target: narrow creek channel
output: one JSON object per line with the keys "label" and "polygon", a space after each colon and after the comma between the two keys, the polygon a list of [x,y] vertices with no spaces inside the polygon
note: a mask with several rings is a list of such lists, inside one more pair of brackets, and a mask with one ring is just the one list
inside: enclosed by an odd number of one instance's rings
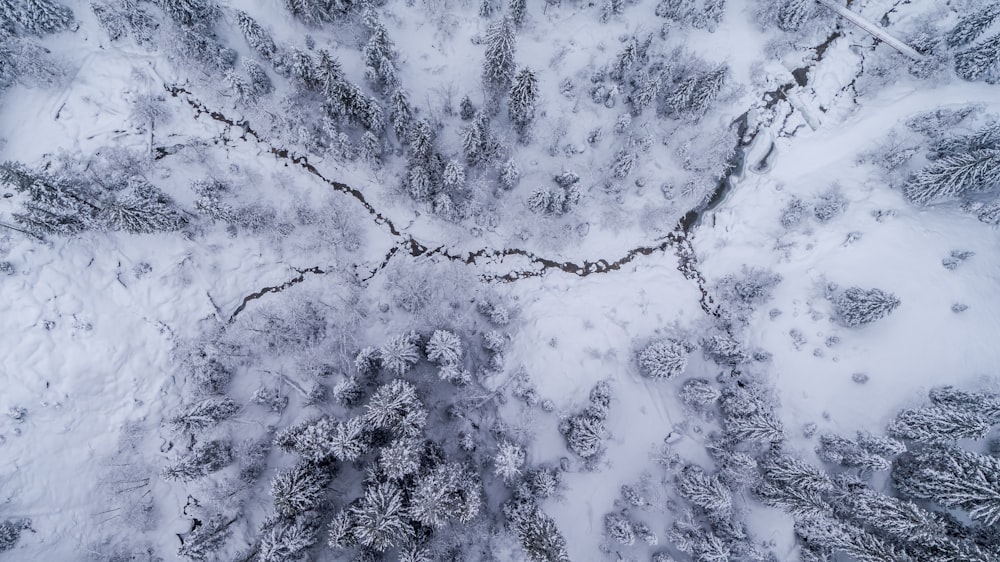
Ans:
{"label": "narrow creek channel", "polygon": [[[705,286],[705,280],[697,267],[698,261],[690,238],[705,216],[720,205],[734,188],[746,165],[745,153],[760,131],[760,125],[751,123],[755,108],[771,109],[793,88],[804,86],[807,81],[809,68],[820,61],[831,42],[844,35],[837,29],[813,50],[815,57],[803,67],[792,72],[793,80],[763,94],[759,102],[732,121],[731,126],[736,128],[736,145],[716,188],[703,202],[682,217],[673,231],[647,244],[630,249],[623,255],[614,259],[585,260],[581,263],[551,259],[521,248],[484,248],[467,253],[457,252],[443,245],[432,247],[401,231],[390,218],[378,211],[358,189],[326,177],[311,163],[306,155],[298,154],[286,148],[272,145],[246,121],[238,121],[208,107],[181,85],[165,85],[166,91],[173,97],[183,99],[195,112],[195,120],[206,114],[212,120],[243,130],[238,138],[244,141],[253,141],[267,148],[270,154],[306,171],[336,191],[346,194],[358,201],[377,225],[384,227],[396,242],[387,252],[379,265],[360,281],[369,281],[403,250],[412,257],[437,257],[470,265],[501,262],[508,257],[526,258],[529,266],[500,274],[485,273],[481,276],[484,281],[506,283],[544,275],[553,269],[581,277],[617,271],[638,258],[673,248],[678,260],[677,268],[686,278],[695,282],[701,294],[700,303],[706,314],[715,315],[714,304]],[[280,292],[305,280],[307,275],[321,275],[326,273],[320,266],[295,270],[298,275],[279,285],[262,288],[245,296],[229,318],[230,323],[253,301],[272,293]],[[184,146],[155,147],[157,160],[171,155]]]}

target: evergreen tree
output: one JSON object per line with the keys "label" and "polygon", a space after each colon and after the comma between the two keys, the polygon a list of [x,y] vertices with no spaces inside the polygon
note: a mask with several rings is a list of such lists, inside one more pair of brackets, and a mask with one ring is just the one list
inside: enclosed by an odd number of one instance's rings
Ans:
{"label": "evergreen tree", "polygon": [[165,479],[188,481],[202,477],[222,469],[231,463],[233,459],[232,447],[227,441],[216,440],[198,442],[189,453],[179,459],[177,463],[163,470],[163,475]]}
{"label": "evergreen tree", "polygon": [[189,28],[197,26],[210,26],[219,13],[218,8],[209,0],[157,0],[158,5],[180,26]]}
{"label": "evergreen tree", "polygon": [[979,392],[967,392],[958,390],[950,385],[933,387],[928,394],[934,404],[942,408],[967,411],[975,413],[984,417],[992,424],[1000,423],[1000,396],[995,394]]}
{"label": "evergreen tree", "polygon": [[372,33],[362,52],[367,69],[366,76],[385,93],[395,89],[399,86],[394,62],[393,44],[389,38],[388,33],[384,25],[378,23],[372,28]]}
{"label": "evergreen tree", "polygon": [[391,116],[393,127],[397,137],[402,144],[408,143],[410,136],[410,126],[412,119],[412,110],[405,92],[401,89],[397,89],[392,95],[390,102],[392,106]]}
{"label": "evergreen tree", "polygon": [[299,517],[292,520],[282,519],[274,519],[266,522],[261,536],[257,558],[257,562],[302,562],[307,559],[307,549],[316,543],[318,528],[314,522],[303,517]]}
{"label": "evergreen tree", "polygon": [[859,287],[851,287],[833,299],[834,308],[842,323],[848,327],[859,327],[865,325],[888,315],[900,305],[900,300],[890,293],[877,289],[864,290]]}
{"label": "evergreen tree", "polygon": [[128,189],[104,201],[97,218],[104,227],[114,230],[132,233],[147,233],[180,230],[188,221],[175,209],[172,201],[161,191],[147,182],[139,180],[130,182]]}
{"label": "evergreen tree", "polygon": [[932,501],[948,508],[961,508],[967,511],[971,517],[988,525],[995,525],[1000,519],[1000,459],[967,451],[956,447],[944,445],[928,445],[915,452],[905,453],[898,458],[892,472],[893,483],[898,491],[906,497]]}
{"label": "evergreen tree", "polygon": [[495,474],[501,477],[508,484],[512,483],[515,479],[521,475],[521,467],[524,463],[525,459],[525,452],[522,447],[514,443],[505,440],[500,443],[496,454],[493,459]]}
{"label": "evergreen tree", "polygon": [[844,516],[882,533],[898,542],[911,542],[919,544],[932,544],[946,541],[948,530],[934,514],[921,508],[914,503],[878,493],[870,488],[858,478],[844,474],[838,477],[833,499]]}
{"label": "evergreen tree", "polygon": [[869,453],[885,457],[891,457],[906,451],[905,444],[891,437],[877,436],[860,430],[857,434],[857,442],[861,448]]}
{"label": "evergreen tree", "polygon": [[255,20],[246,13],[242,11],[237,11],[237,23],[247,42],[253,50],[266,60],[271,61],[277,60],[278,50],[269,32],[265,29]]}
{"label": "evergreen tree", "polygon": [[987,191],[1000,184],[1000,148],[975,150],[967,152],[949,154],[938,159],[908,179],[903,192],[909,200],[919,204],[926,204],[936,199],[960,196],[970,192]]}
{"label": "evergreen tree", "polygon": [[460,362],[464,353],[464,347],[460,337],[452,332],[445,330],[436,330],[428,341],[425,349],[427,357],[429,360],[440,365],[455,364]]}
{"label": "evergreen tree", "polygon": [[[293,47],[288,57],[288,69],[298,86],[306,90],[314,91],[320,88],[327,76],[320,76],[310,56],[306,53]],[[329,60],[331,64],[335,63],[335,60]],[[323,52],[321,52],[321,61],[323,56]],[[324,70],[329,69],[329,64]]]}
{"label": "evergreen tree", "polygon": [[808,546],[842,551],[858,562],[911,562],[910,558],[903,552],[896,549],[893,545],[858,528],[824,517],[813,517],[797,520],[794,527],[796,533]]}
{"label": "evergreen tree", "polygon": [[631,114],[636,117],[640,115],[645,108],[652,104],[656,99],[660,93],[662,85],[662,77],[658,74],[651,76],[644,74],[639,78],[632,81],[633,87],[627,99],[631,109]]}
{"label": "evergreen tree", "polygon": [[566,437],[568,449],[585,459],[593,458],[603,451],[604,447],[603,442],[606,436],[606,432],[604,420],[587,414],[581,414],[563,420],[559,425],[560,432]]}
{"label": "evergreen tree", "polygon": [[932,406],[916,409],[908,409],[900,411],[888,427],[888,432],[896,438],[925,442],[941,442],[962,439],[982,439],[987,435],[991,426],[989,419],[977,412],[965,410]]}
{"label": "evergreen tree", "polygon": [[860,468],[864,471],[873,471],[887,470],[890,466],[889,461],[881,456],[868,452],[857,443],[846,438],[831,434],[825,434],[820,436],[820,445],[816,450],[818,458],[826,462],[838,464],[849,467],[855,467]]}
{"label": "evergreen tree", "polygon": [[522,142],[526,142],[529,128],[535,116],[535,108],[538,96],[538,83],[534,73],[529,68],[523,68],[518,74],[509,93],[509,115]]}
{"label": "evergreen tree", "polygon": [[370,131],[365,131],[361,138],[359,149],[362,159],[375,169],[381,168],[383,149],[382,143],[376,135]]}
{"label": "evergreen tree", "polygon": [[425,119],[421,119],[413,124],[409,134],[408,145],[409,143],[409,160],[412,165],[426,166],[430,164],[434,153],[434,148],[435,136],[432,128],[429,122]]}
{"label": "evergreen tree", "polygon": [[487,33],[487,45],[483,70],[484,83],[495,92],[507,92],[510,88],[514,77],[515,63],[514,57],[515,51],[515,33],[513,21],[506,15],[503,19],[491,25]]}
{"label": "evergreen tree", "polygon": [[401,376],[410,370],[419,360],[419,350],[417,344],[419,337],[414,331],[389,338],[379,349],[379,356],[382,366],[392,374],[396,376]]}
{"label": "evergreen tree", "polygon": [[42,173],[33,172],[22,164],[14,162],[6,162],[0,165],[0,184],[11,186],[14,190],[27,196],[23,212],[14,214],[15,221],[34,234],[41,236],[51,234],[67,236],[79,233],[98,224],[98,215],[101,209],[91,201],[96,200],[96,194],[86,186]]}
{"label": "evergreen tree", "polygon": [[784,483],[776,483],[764,480],[757,483],[753,488],[756,497],[765,505],[783,510],[798,519],[820,516],[832,516],[832,509],[824,500],[819,492],[795,487]]}
{"label": "evergreen tree", "polygon": [[355,522],[352,511],[346,510],[342,510],[333,517],[328,529],[328,546],[333,549],[337,550],[349,548],[357,544],[357,539],[354,532],[355,526]]}
{"label": "evergreen tree", "polygon": [[526,13],[526,0],[509,0],[508,7],[508,12],[510,15],[511,20],[514,26],[519,29],[522,27]]}
{"label": "evergreen tree", "polygon": [[464,168],[461,163],[454,159],[449,161],[444,170],[443,175],[443,181],[445,188],[451,191],[459,190],[464,187],[466,179]]}
{"label": "evergreen tree", "polygon": [[808,492],[825,493],[833,490],[833,484],[829,476],[821,470],[799,459],[787,454],[771,454],[761,460],[760,467],[764,477],[774,483],[785,485],[791,488],[803,490]]}
{"label": "evergreen tree", "polygon": [[957,73],[961,78],[972,81],[983,80],[989,84],[993,84],[1000,80],[1000,34],[997,34],[983,41],[955,54],[955,68]]}
{"label": "evergreen tree", "polygon": [[409,516],[423,525],[434,528],[440,528],[452,521],[468,523],[478,516],[482,507],[482,486],[477,473],[465,465],[453,462],[439,464],[417,479],[410,496]]}
{"label": "evergreen tree", "polygon": [[334,17],[333,3],[329,0],[284,0],[285,7],[297,18],[309,25],[318,25],[328,22],[333,21]]}
{"label": "evergreen tree", "polygon": [[778,7],[776,24],[781,30],[791,32],[797,31],[805,25],[805,23],[816,16],[818,12],[818,8],[815,2],[811,0],[782,0]]}
{"label": "evergreen tree", "polygon": [[462,139],[463,149],[463,153],[469,166],[474,166],[486,160],[488,156],[485,152],[488,134],[486,117],[480,114],[469,125],[464,131]]}
{"label": "evergreen tree", "polygon": [[402,437],[396,439],[388,446],[381,449],[379,455],[379,469],[390,479],[399,481],[417,473],[420,468],[420,464],[423,447],[423,441],[418,438],[408,437]]}
{"label": "evergreen tree", "polygon": [[618,543],[629,547],[635,543],[635,530],[630,520],[626,517],[619,513],[610,513],[605,516],[605,528],[610,538]]}
{"label": "evergreen tree", "polygon": [[368,445],[363,418],[356,417],[337,422],[332,432],[329,436],[328,447],[334,457],[343,462],[350,462],[355,460],[367,451]]}
{"label": "evergreen tree", "polygon": [[181,413],[170,419],[170,423],[176,431],[199,431],[215,425],[236,413],[239,408],[231,398],[224,396],[222,397],[210,397],[193,403],[184,408]]}
{"label": "evergreen tree", "polygon": [[732,494],[716,475],[708,475],[702,468],[695,465],[687,465],[682,470],[676,481],[677,489],[681,496],[693,504],[701,508],[714,519],[727,519],[732,513]]}
{"label": "evergreen tree", "polygon": [[701,341],[702,348],[705,357],[721,365],[736,366],[749,360],[750,356],[743,348],[739,341],[728,335],[714,335]]}
{"label": "evergreen tree", "polygon": [[644,348],[638,355],[638,364],[643,375],[653,379],[671,379],[681,374],[687,368],[688,356],[695,348],[688,342],[671,338],[656,341]]}
{"label": "evergreen tree", "polygon": [[516,497],[505,504],[503,509],[508,525],[519,541],[529,560],[533,562],[569,562],[565,539],[559,531],[552,519],[543,513],[534,501],[529,498]]}
{"label": "evergreen tree", "polygon": [[417,397],[415,387],[411,384],[400,379],[395,379],[389,383],[381,386],[376,390],[366,407],[365,420],[369,427],[376,429],[388,429],[394,431],[397,435],[412,436],[417,435],[426,423],[426,412]]}
{"label": "evergreen tree", "polygon": [[376,374],[381,366],[381,361],[379,349],[371,345],[360,350],[355,357],[354,362],[354,368],[361,376],[372,376]]}
{"label": "evergreen tree", "polygon": [[695,409],[700,410],[708,408],[720,398],[721,394],[719,390],[707,379],[696,378],[685,381],[680,390],[680,397],[683,402]]}
{"label": "evergreen tree", "polygon": [[201,520],[201,524],[196,526],[184,539],[182,546],[178,550],[178,555],[197,562],[215,559],[214,553],[220,550],[232,533],[230,527],[235,520],[227,521],[219,514]]}
{"label": "evergreen tree", "polygon": [[468,95],[463,97],[463,98],[460,104],[460,115],[461,119],[467,121],[472,119],[476,114],[476,109]]}
{"label": "evergreen tree", "polygon": [[520,171],[516,163],[512,158],[504,163],[503,164],[500,171],[500,183],[503,188],[507,190],[511,190],[518,185],[520,178]]}
{"label": "evergreen tree", "polygon": [[9,28],[21,33],[25,33],[39,36],[68,29],[74,25],[74,16],[71,9],[52,0],[0,0],[0,28]]}
{"label": "evergreen tree", "polygon": [[277,513],[286,518],[293,518],[306,512],[320,507],[326,494],[325,488],[331,480],[330,474],[323,469],[309,463],[300,463],[290,469],[280,471],[271,481],[271,493]]}
{"label": "evergreen tree", "polygon": [[1000,15],[1000,5],[993,3],[984,3],[964,17],[960,19],[957,25],[944,37],[948,47],[955,48],[968,44],[975,40],[987,30]]}
{"label": "evergreen tree", "polygon": [[372,485],[366,488],[363,499],[350,509],[354,524],[353,533],[359,543],[380,552],[402,544],[410,535],[412,531],[405,519],[406,514],[403,490],[393,483],[387,482]]}

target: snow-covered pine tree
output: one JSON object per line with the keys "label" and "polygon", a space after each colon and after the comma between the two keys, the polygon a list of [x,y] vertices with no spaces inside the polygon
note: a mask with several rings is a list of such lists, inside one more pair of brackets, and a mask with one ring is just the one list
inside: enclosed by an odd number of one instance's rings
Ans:
{"label": "snow-covered pine tree", "polygon": [[298,517],[292,520],[281,518],[274,518],[266,521],[262,530],[256,562],[302,562],[307,559],[307,549],[317,542],[318,526],[314,521],[305,517]]}
{"label": "snow-covered pine tree", "polygon": [[420,164],[416,164],[411,166],[407,175],[407,190],[413,198],[419,201],[423,201],[431,198],[436,191],[433,184],[431,176],[426,167]]}
{"label": "snow-covered pine tree", "polygon": [[166,194],[147,182],[140,180],[130,181],[127,189],[105,199],[102,203],[97,219],[105,228],[132,233],[147,233],[178,230],[188,223],[181,213],[177,211],[172,201]]}
{"label": "snow-covered pine tree", "polygon": [[521,142],[527,142],[529,128],[535,117],[535,109],[538,97],[538,82],[534,72],[527,68],[522,68],[518,73],[509,92],[509,116],[514,125]]}
{"label": "snow-covered pine tree", "polygon": [[956,72],[961,78],[972,81],[982,80],[990,84],[1000,81],[1000,33],[991,37],[964,50],[956,53],[954,58]]}
{"label": "snow-covered pine tree", "polygon": [[180,458],[176,463],[164,469],[162,473],[163,477],[170,480],[190,481],[220,470],[230,464],[234,457],[231,445],[228,441],[220,440],[198,442],[189,453]]}
{"label": "snow-covered pine tree", "polygon": [[270,61],[277,61],[278,50],[269,32],[264,28],[254,19],[246,13],[242,11],[237,11],[237,23],[245,38],[250,47],[264,59]]}
{"label": "snow-covered pine tree", "polygon": [[221,514],[215,514],[209,517],[200,520],[201,524],[196,526],[184,539],[182,546],[178,550],[178,555],[199,562],[215,559],[215,553],[222,548],[232,533],[231,525],[235,520],[226,520]]}
{"label": "snow-covered pine tree", "polygon": [[410,332],[391,337],[379,348],[379,358],[382,366],[393,375],[398,376],[405,374],[418,362],[420,357],[418,345],[419,335],[414,332]]}
{"label": "snow-covered pine tree", "polygon": [[237,412],[239,408],[233,400],[225,395],[220,397],[210,397],[190,404],[182,410],[180,414],[170,419],[171,426],[177,431],[188,432],[188,431],[197,432],[217,424]]}
{"label": "snow-covered pine tree", "polygon": [[379,552],[383,552],[404,542],[412,534],[412,529],[406,522],[407,511],[405,505],[403,490],[394,483],[386,482],[372,484],[365,489],[364,497],[350,509],[353,520],[353,533],[359,543]]}
{"label": "snow-covered pine tree", "polygon": [[677,490],[682,497],[703,510],[713,519],[728,519],[732,514],[733,503],[731,492],[716,475],[709,475],[700,467],[696,465],[686,465],[676,479]]}
{"label": "snow-covered pine tree", "polygon": [[967,411],[973,412],[986,418],[992,424],[1000,423],[1000,396],[991,393],[981,392],[968,392],[959,390],[950,385],[933,387],[929,392],[929,398],[937,406],[948,409]]}
{"label": "snow-covered pine tree", "polygon": [[509,0],[508,5],[508,12],[510,15],[511,20],[514,26],[519,29],[523,25],[526,13],[526,0]]}
{"label": "snow-covered pine tree", "polygon": [[397,435],[416,436],[425,425],[427,413],[417,396],[415,386],[398,378],[377,388],[366,407],[365,416],[366,425],[374,429],[388,429],[394,431]]}
{"label": "snow-covered pine tree", "polygon": [[906,447],[904,443],[893,438],[885,436],[877,436],[865,431],[858,431],[856,441],[866,452],[888,458],[892,457],[906,451]]}
{"label": "snow-covered pine tree", "polygon": [[634,544],[636,539],[634,527],[629,519],[620,513],[613,512],[605,515],[605,528],[609,537],[616,542],[625,546],[630,546]]}
{"label": "snow-covered pine tree", "polygon": [[795,533],[806,545],[815,548],[838,550],[844,552],[858,562],[915,562],[907,555],[888,542],[861,529],[826,517],[811,517],[797,520],[794,526]]}
{"label": "snow-covered pine tree", "polygon": [[372,29],[371,35],[362,52],[366,67],[366,76],[385,94],[398,88],[398,81],[396,68],[393,61],[395,57],[392,43],[388,36],[388,32],[384,25],[379,22]]}
{"label": "snow-covered pine tree", "polygon": [[328,445],[330,453],[338,460],[345,462],[352,462],[368,451],[368,437],[366,432],[365,421],[360,417],[354,417],[337,422],[328,438]]}
{"label": "snow-covered pine tree", "polygon": [[568,449],[585,459],[593,458],[604,450],[604,440],[607,435],[604,420],[587,414],[579,414],[563,420],[559,425],[560,432],[566,437]]}
{"label": "snow-covered pine tree", "polygon": [[6,27],[20,33],[25,33],[39,36],[68,29],[74,25],[74,16],[71,9],[53,0],[0,0],[0,27]]}
{"label": "snow-covered pine tree", "polygon": [[209,26],[219,14],[219,8],[210,0],[156,0],[156,2],[178,26],[190,28],[197,25],[204,26]]}
{"label": "snow-covered pine tree", "polygon": [[327,543],[329,547],[335,550],[347,549],[357,544],[357,539],[354,532],[355,524],[353,513],[350,509],[345,509],[335,514],[332,519],[328,527],[328,538]]}
{"label": "snow-covered pine tree", "polygon": [[948,508],[961,508],[967,511],[971,517],[988,525],[995,525],[1000,519],[1000,459],[976,453],[952,446],[935,444],[922,447],[918,450],[905,453],[898,458],[893,468],[892,479],[897,490],[905,497],[931,501]]}
{"label": "snow-covered pine tree", "polygon": [[848,327],[859,327],[880,319],[888,315],[900,305],[900,300],[893,294],[875,288],[866,290],[859,287],[852,287],[847,289],[833,299],[834,308],[842,323]]}
{"label": "snow-covered pine tree", "polygon": [[833,483],[828,474],[804,461],[787,454],[778,453],[765,456],[760,462],[761,471],[765,478],[772,482],[809,492],[824,493],[833,490]]}
{"label": "snow-covered pine tree", "polygon": [[556,526],[554,521],[543,512],[531,498],[515,497],[504,505],[503,511],[506,517],[508,526],[517,538],[529,560],[533,562],[569,562],[565,539]]}
{"label": "snow-covered pine tree", "polygon": [[460,190],[464,187],[466,179],[464,167],[461,163],[453,159],[446,164],[442,177],[444,186],[447,190],[452,191]]}
{"label": "snow-covered pine tree", "polygon": [[631,111],[632,117],[638,117],[646,107],[650,106],[656,99],[660,93],[662,86],[662,79],[659,73],[650,76],[644,73],[636,79],[631,80],[632,88],[627,98]]}
{"label": "snow-covered pine tree", "polygon": [[425,350],[428,360],[440,365],[452,364],[456,364],[460,362],[464,354],[464,346],[460,337],[455,333],[445,330],[435,330],[426,345]]}
{"label": "snow-covered pine tree", "polygon": [[857,477],[844,473],[835,478],[836,487],[830,498],[842,516],[871,528],[900,543],[926,544],[947,542],[948,529],[934,513],[921,508],[912,502],[878,493]]}
{"label": "snow-covered pine tree", "polygon": [[782,510],[798,519],[819,516],[833,516],[832,507],[824,501],[820,493],[780,483],[775,483],[764,480],[755,484],[752,489],[756,497],[765,505]]}
{"label": "snow-covered pine tree", "polygon": [[464,121],[470,121],[476,114],[477,110],[468,95],[464,95],[460,103],[460,118]]}
{"label": "snow-covered pine tree", "polygon": [[28,199],[24,204],[24,210],[13,214],[15,221],[37,236],[51,235],[69,236],[97,226],[100,222],[98,216],[101,210],[94,202],[96,195],[88,186],[34,171],[17,162],[6,162],[0,165],[0,184],[11,186],[16,191],[25,194]]}
{"label": "snow-covered pine tree", "polygon": [[505,440],[499,444],[497,453],[493,456],[494,471],[496,475],[502,478],[506,483],[511,484],[521,475],[521,467],[524,463],[525,459],[525,450],[519,445],[510,441]]}
{"label": "snow-covered pine tree", "polygon": [[932,406],[915,409],[907,409],[900,411],[888,427],[889,434],[897,438],[923,442],[937,442],[954,441],[960,439],[984,439],[991,427],[990,419],[977,412],[961,409]]}
{"label": "snow-covered pine tree", "polygon": [[803,27],[807,22],[818,14],[819,8],[813,0],[781,0],[777,10],[777,17],[776,23],[780,30],[791,32],[797,31]]}
{"label": "snow-covered pine tree", "polygon": [[623,179],[628,176],[636,165],[637,157],[636,153],[629,146],[625,146],[620,149],[616,153],[610,167],[613,177],[617,179]]}
{"label": "snow-covered pine tree", "polygon": [[487,44],[483,69],[483,80],[488,89],[496,95],[507,93],[511,86],[514,76],[515,64],[515,29],[514,24],[510,16],[505,17],[491,25],[488,31],[486,40]]}
{"label": "snow-covered pine tree", "polygon": [[890,469],[890,462],[881,456],[868,452],[857,443],[849,439],[833,434],[822,434],[820,438],[820,445],[816,450],[818,458],[822,461],[846,466],[859,468],[865,471],[880,471]]}
{"label": "snow-covered pine tree", "polygon": [[520,180],[520,171],[516,163],[513,159],[509,159],[500,166],[500,186],[507,190],[510,190],[517,186]]}
{"label": "snow-covered pine tree", "polygon": [[397,89],[391,96],[390,103],[392,107],[391,114],[392,125],[397,138],[401,144],[405,145],[409,142],[410,136],[410,129],[412,118],[412,109],[405,91],[401,89]]}
{"label": "snow-covered pine tree", "polygon": [[987,30],[1000,15],[1000,4],[986,2],[982,4],[960,19],[958,23],[945,37],[946,44],[952,48],[960,47],[974,41]]}
{"label": "snow-covered pine tree", "polygon": [[331,476],[328,470],[307,462],[301,462],[291,468],[279,471],[276,476],[272,479],[270,491],[276,512],[283,517],[292,518],[321,506],[326,494],[326,486],[331,482]]}
{"label": "snow-covered pine tree", "polygon": [[718,96],[726,82],[729,75],[729,66],[724,64],[700,76],[699,76],[691,93],[689,105],[685,111],[692,119],[696,120],[706,113],[712,103]]}
{"label": "snow-covered pine tree", "polygon": [[382,448],[379,453],[379,468],[389,479],[398,481],[417,473],[420,468],[421,457],[423,449],[423,442],[420,438],[408,437],[399,437],[386,447]]}
{"label": "snow-covered pine tree", "polygon": [[482,508],[482,485],[477,472],[466,465],[454,462],[440,463],[416,480],[410,494],[409,516],[423,525],[434,528],[440,528],[452,521],[468,523],[478,516]]}
{"label": "snow-covered pine tree", "polygon": [[708,379],[698,378],[688,380],[683,384],[679,393],[682,402],[691,407],[697,410],[702,410],[711,406],[720,398],[721,393]]}
{"label": "snow-covered pine tree", "polygon": [[469,166],[474,166],[489,159],[485,149],[487,143],[487,139],[489,134],[488,127],[488,120],[484,114],[479,113],[465,129],[462,136],[463,153]]}
{"label": "snow-covered pine tree", "polygon": [[686,369],[688,361],[688,355],[694,350],[694,346],[689,342],[673,338],[668,338],[655,341],[644,348],[638,355],[638,362],[642,375],[654,379],[671,379],[681,374]]}
{"label": "snow-covered pine tree", "polygon": [[284,0],[285,7],[297,18],[309,25],[318,25],[328,22],[333,21],[335,13],[331,6],[334,3],[329,0]]}
{"label": "snow-covered pine tree", "polygon": [[953,153],[941,157],[909,178],[904,187],[904,194],[910,201],[920,204],[926,204],[938,199],[960,196],[970,192],[987,191],[1000,184],[1000,149],[995,148]]}

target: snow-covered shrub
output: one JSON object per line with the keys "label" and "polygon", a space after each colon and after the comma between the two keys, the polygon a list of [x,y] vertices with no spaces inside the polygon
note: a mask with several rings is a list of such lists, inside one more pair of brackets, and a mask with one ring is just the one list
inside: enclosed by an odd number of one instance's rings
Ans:
{"label": "snow-covered shrub", "polygon": [[6,520],[0,521],[0,553],[12,549],[16,544],[22,532],[31,528],[31,521],[28,519],[19,519],[15,520]]}
{"label": "snow-covered shrub", "polygon": [[721,365],[736,366],[749,360],[750,356],[742,346],[738,340],[728,335],[714,335],[701,341],[701,344],[705,357]]}
{"label": "snow-covered shrub", "polygon": [[739,274],[728,274],[718,281],[715,286],[715,291],[721,302],[721,311],[734,320],[745,323],[749,321],[750,314],[758,307],[769,301],[772,297],[771,292],[782,280],[781,275],[765,269],[744,266]]}
{"label": "snow-covered shrub", "polygon": [[888,315],[900,305],[900,300],[893,294],[877,289],[870,289],[866,290],[859,287],[852,287],[845,290],[833,299],[834,308],[842,323],[848,327],[859,327],[880,319]]}
{"label": "snow-covered shrub", "polygon": [[690,342],[671,338],[656,341],[644,348],[638,355],[638,364],[643,375],[653,379],[672,379],[682,373],[687,366],[688,356],[695,348]]}
{"label": "snow-covered shrub", "polygon": [[799,197],[793,197],[789,203],[783,209],[779,220],[782,226],[786,228],[792,228],[800,224],[805,216],[807,209],[806,205]]}
{"label": "snow-covered shrub", "polygon": [[962,263],[969,258],[975,255],[975,252],[969,251],[960,251],[956,250],[949,253],[949,257],[942,259],[942,263],[943,267],[949,270],[955,270]]}
{"label": "snow-covered shrub", "polygon": [[819,196],[813,205],[813,212],[816,218],[822,222],[827,222],[838,216],[844,212],[848,205],[848,201],[840,189],[836,187]]}

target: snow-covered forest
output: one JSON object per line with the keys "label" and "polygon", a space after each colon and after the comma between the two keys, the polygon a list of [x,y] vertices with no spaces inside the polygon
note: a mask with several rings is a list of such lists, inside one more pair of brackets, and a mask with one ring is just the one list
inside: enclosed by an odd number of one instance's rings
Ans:
{"label": "snow-covered forest", "polygon": [[161,562],[450,561],[823,562],[1000,562],[1000,139],[1000,3],[982,0],[0,0],[0,412],[0,561]]}

